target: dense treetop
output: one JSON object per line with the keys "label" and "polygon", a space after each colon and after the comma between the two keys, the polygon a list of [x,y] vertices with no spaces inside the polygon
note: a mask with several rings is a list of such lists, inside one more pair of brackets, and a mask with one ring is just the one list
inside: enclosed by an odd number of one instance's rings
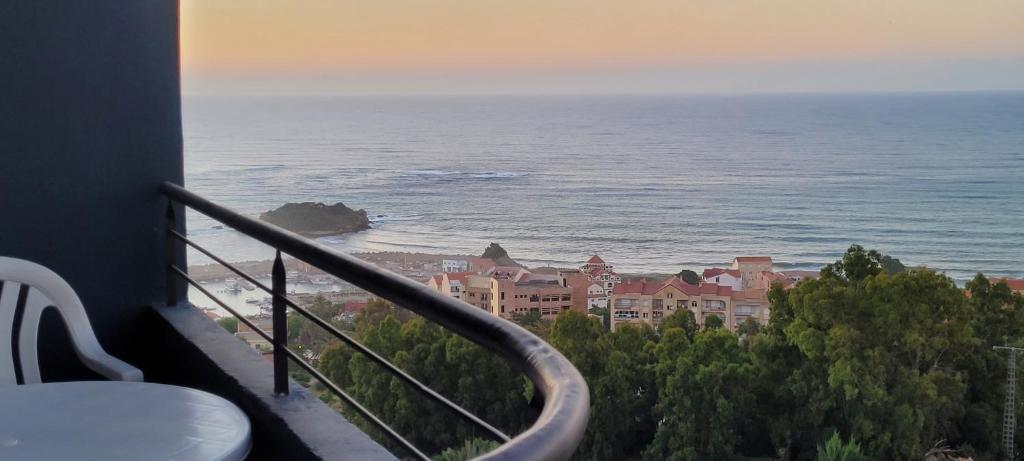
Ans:
{"label": "dense treetop", "polygon": [[[555,346],[581,371],[591,389],[591,419],[575,460],[821,460],[844,459],[918,460],[941,440],[977,460],[999,460],[1006,357],[991,347],[1004,344],[1024,346],[1024,297],[1012,293],[1005,283],[993,284],[980,274],[967,284],[968,296],[947,277],[926,268],[891,270],[893,259],[854,245],[840,260],[823,269],[821,279],[803,281],[788,291],[777,285],[770,290],[771,320],[767,325],[743,324],[735,334],[711,322],[700,329],[688,310],[665,317],[657,329],[624,325],[610,333],[597,316],[566,311],[551,323],[527,314],[514,319]],[[537,417],[532,384],[496,356],[441,328],[377,300],[349,327],[361,341],[427,384],[508,433],[519,433]],[[446,459],[480,451],[482,436],[345,346],[320,337],[300,324],[288,326],[297,341],[322,352],[319,367],[332,379],[423,449]],[[325,396],[372,435],[378,433],[341,404]],[[329,302],[314,309],[330,311]]]}

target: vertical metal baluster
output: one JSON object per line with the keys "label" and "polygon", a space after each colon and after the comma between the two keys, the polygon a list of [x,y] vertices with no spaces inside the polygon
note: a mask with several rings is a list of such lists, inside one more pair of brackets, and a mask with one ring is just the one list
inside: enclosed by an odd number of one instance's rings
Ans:
{"label": "vertical metal baluster", "polygon": [[177,263],[175,238],[170,232],[175,229],[176,219],[172,201],[168,199],[165,215],[165,261],[167,265],[165,269],[166,302],[167,306],[176,306],[178,303],[178,290],[176,274],[169,267]]}
{"label": "vertical metal baluster", "polygon": [[289,394],[288,385],[288,359],[284,349],[287,345],[287,332],[286,305],[283,298],[286,294],[286,285],[285,270],[279,249],[277,250],[272,269],[272,310],[274,349],[274,393],[280,395],[285,395]]}

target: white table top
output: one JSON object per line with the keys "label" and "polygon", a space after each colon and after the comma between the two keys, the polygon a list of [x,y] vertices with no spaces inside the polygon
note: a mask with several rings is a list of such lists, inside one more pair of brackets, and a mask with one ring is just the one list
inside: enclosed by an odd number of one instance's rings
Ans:
{"label": "white table top", "polygon": [[223,398],[194,389],[151,383],[104,381],[87,381],[0,387],[0,460],[167,460],[238,461],[246,456],[251,445],[250,424],[244,413],[233,404]]}

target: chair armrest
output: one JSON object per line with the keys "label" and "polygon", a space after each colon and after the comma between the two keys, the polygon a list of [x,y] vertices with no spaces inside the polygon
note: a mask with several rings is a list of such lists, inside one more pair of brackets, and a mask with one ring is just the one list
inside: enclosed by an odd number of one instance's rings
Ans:
{"label": "chair armrest", "polygon": [[96,353],[85,354],[84,351],[78,351],[80,358],[87,367],[96,372],[111,380],[122,381],[129,381],[142,382],[144,377],[142,371],[129,364],[110,355],[103,351]]}

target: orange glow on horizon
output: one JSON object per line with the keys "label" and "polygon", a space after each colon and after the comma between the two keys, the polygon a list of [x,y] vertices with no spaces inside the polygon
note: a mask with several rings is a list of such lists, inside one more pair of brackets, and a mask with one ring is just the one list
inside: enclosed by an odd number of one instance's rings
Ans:
{"label": "orange glow on horizon", "polygon": [[602,0],[524,1],[503,2],[488,0],[381,1],[271,0],[257,2],[234,0],[182,0],[182,63],[185,73],[265,72],[269,73],[338,72],[395,72],[443,70],[492,71],[571,70],[605,66],[616,67],[674,66],[802,59],[854,59],[961,56],[1022,56],[1024,49],[1024,2],[1017,0],[980,0],[973,2],[937,2],[933,0],[871,0],[849,1],[792,0],[749,0],[715,1],[648,0],[628,2]]}

